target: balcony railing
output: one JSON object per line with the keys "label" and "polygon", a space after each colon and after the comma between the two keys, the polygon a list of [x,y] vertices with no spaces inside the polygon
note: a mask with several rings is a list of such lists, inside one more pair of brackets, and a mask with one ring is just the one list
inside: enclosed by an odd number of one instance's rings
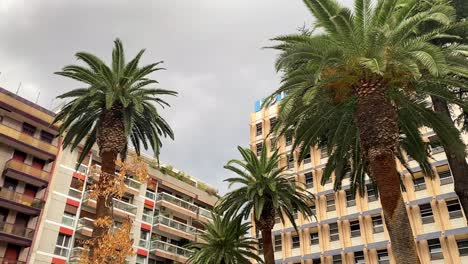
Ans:
{"label": "balcony railing", "polygon": [[153,223],[153,217],[149,215],[145,214],[142,215],[142,220],[147,223]]}
{"label": "balcony railing", "polygon": [[71,263],[79,263],[77,262],[85,251],[86,250],[82,247],[74,247],[73,249],[72,247],[70,254],[69,259]]}
{"label": "balcony railing", "polygon": [[[87,174],[88,168],[89,167],[83,164],[80,164],[78,167],[77,171],[84,174]],[[78,164],[77,162],[76,164]]]}
{"label": "balcony railing", "polygon": [[138,245],[140,247],[147,249],[149,249],[150,241],[142,239],[140,239]]}
{"label": "balcony railing", "polygon": [[77,217],[73,217],[68,215],[63,215],[62,218],[62,224],[63,224],[70,227],[74,227],[75,222],[76,218]]}
{"label": "balcony railing", "polygon": [[174,255],[178,255],[187,258],[191,257],[192,251],[169,243],[158,240],[153,240],[152,242],[151,240],[151,245],[150,249],[151,251],[158,250],[166,252]]}
{"label": "balcony railing", "polygon": [[[113,205],[115,209],[119,209],[131,214],[135,215],[137,210],[137,206],[134,205],[114,198],[113,201]],[[85,202],[89,200],[89,191],[86,191],[84,197],[83,201]]]}
{"label": "balcony railing", "polygon": [[134,179],[130,178],[126,178],[124,181],[127,186],[134,189],[139,190],[139,189],[141,185],[142,184],[138,181]]}
{"label": "balcony railing", "polygon": [[82,191],[74,188],[70,187],[68,193],[69,196],[76,198],[81,200],[82,195]]}
{"label": "balcony railing", "polygon": [[194,227],[177,221],[166,217],[161,215],[154,217],[154,221],[153,224],[155,225],[160,224],[182,231],[186,233],[194,234],[198,234],[205,231],[203,231],[198,229]]}
{"label": "balcony railing", "polygon": [[49,155],[53,155],[55,156],[58,150],[57,146],[51,144],[47,142],[41,140],[16,129],[8,126],[4,124],[0,124],[0,133],[19,142],[23,142],[25,144],[41,150],[49,154]]}
{"label": "balcony railing", "polygon": [[0,258],[0,263],[3,264],[26,264],[26,262],[17,260],[13,260],[2,258]]}
{"label": "balcony railing", "polygon": [[7,189],[3,187],[0,187],[0,198],[1,198],[18,203],[24,205],[33,207],[39,209],[42,207],[43,201],[34,197],[28,196],[22,193],[18,193],[13,190]]}
{"label": "balcony railing", "polygon": [[0,222],[0,233],[4,233],[21,237],[28,239],[32,239],[32,238],[34,234],[34,230],[32,229],[21,226],[15,226],[15,224],[3,222]]}
{"label": "balcony railing", "polygon": [[152,192],[148,190],[146,190],[145,197],[150,198],[148,199],[155,200],[156,198],[156,193]]}
{"label": "balcony railing", "polygon": [[30,165],[24,163],[20,161],[12,159],[11,159],[5,163],[5,168],[15,170],[13,171],[18,171],[42,180],[47,181],[48,181],[49,177],[49,173],[41,169],[35,168]]}
{"label": "balcony railing", "polygon": [[198,209],[198,207],[197,206],[190,203],[181,199],[166,193],[159,193],[157,196],[157,201],[166,201],[170,203],[174,204],[178,206],[196,213]]}
{"label": "balcony railing", "polygon": [[199,207],[199,214],[206,217],[210,219],[212,219],[211,211],[201,207]]}
{"label": "balcony railing", "polygon": [[78,220],[77,229],[77,230],[80,229],[84,228],[93,229],[94,227],[94,220],[89,218],[83,217]]}

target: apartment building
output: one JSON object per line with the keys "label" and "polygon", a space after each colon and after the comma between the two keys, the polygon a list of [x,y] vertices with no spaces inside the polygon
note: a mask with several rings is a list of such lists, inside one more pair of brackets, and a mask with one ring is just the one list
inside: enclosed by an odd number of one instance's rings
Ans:
{"label": "apartment building", "polygon": [[[6,90],[0,88],[0,168],[2,172],[0,179],[0,254],[0,263],[78,263],[83,249],[83,241],[90,238],[93,230],[95,218],[96,201],[89,198],[89,187],[99,178],[100,160],[96,150],[90,152],[83,163],[75,170],[80,150],[71,152],[67,149],[62,149],[58,135],[58,127],[50,126],[55,114]],[[127,259],[127,263],[151,264],[184,263],[192,252],[183,246],[192,241],[197,241],[203,230],[203,224],[209,221],[211,217],[210,211],[217,199],[216,190],[208,185],[169,166],[162,170],[149,166],[150,182],[143,183],[130,177],[125,180],[125,195],[120,199],[114,199],[113,210],[116,224],[121,223],[126,219],[131,219],[135,254]],[[144,156],[144,160],[151,164],[152,158]]]}
{"label": "apartment building", "polygon": [[[250,122],[250,148],[260,153],[264,141],[270,151],[275,146],[283,153],[282,166],[287,166],[292,174],[291,180],[305,184],[307,190],[314,194],[317,200],[314,209],[317,219],[306,219],[299,213],[295,214],[298,231],[288,222],[283,225],[278,216],[272,233],[273,237],[276,263],[300,264],[333,263],[366,263],[373,264],[394,263],[388,233],[385,226],[380,202],[375,190],[368,184],[364,197],[351,195],[349,178],[344,179],[341,191],[333,192],[333,179],[329,180],[323,187],[320,183],[322,171],[327,161],[328,152],[317,147],[312,148],[302,163],[298,163],[296,151],[291,156],[292,136],[277,137],[269,131],[276,121],[277,104],[265,109],[261,108],[261,101],[257,101]],[[443,263],[457,264],[468,263],[468,228],[453,185],[453,178],[442,146],[438,145],[436,136],[432,130],[422,130],[424,138],[430,142],[433,158],[432,167],[436,176],[432,179],[423,175],[416,162],[409,160],[410,168],[416,173],[414,178],[399,164],[399,169],[404,176],[404,184],[407,190],[403,194],[419,254],[422,258],[422,263]],[[253,226],[251,234],[261,240],[260,234]],[[277,103],[281,100],[283,96],[278,96]]]}

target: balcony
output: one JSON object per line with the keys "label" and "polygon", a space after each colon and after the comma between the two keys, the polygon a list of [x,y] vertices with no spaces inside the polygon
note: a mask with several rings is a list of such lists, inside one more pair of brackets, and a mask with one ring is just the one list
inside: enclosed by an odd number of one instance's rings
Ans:
{"label": "balcony", "polygon": [[[197,218],[204,221],[204,222],[208,222],[211,218],[211,212],[208,210],[197,206],[191,203],[179,198],[169,194],[161,192],[157,195],[156,202],[159,202],[166,207],[170,208],[183,214],[188,215],[194,218]],[[201,217],[197,217],[200,215]]]}
{"label": "balcony", "polygon": [[145,197],[151,200],[155,200],[156,198],[156,193],[146,190]]}
{"label": "balcony", "polygon": [[142,221],[143,221],[147,223],[151,223],[149,224],[153,223],[153,217],[149,215],[145,214],[142,214]]}
{"label": "balcony", "polygon": [[149,249],[150,241],[142,239],[140,239],[138,245],[138,246],[142,248]]}
{"label": "balcony", "polygon": [[34,234],[34,230],[32,229],[21,226],[16,226],[15,224],[11,223],[4,222],[0,222],[0,240],[3,242],[10,243],[22,246],[30,246]]}
{"label": "balcony", "polygon": [[176,261],[185,263],[186,260],[191,256],[192,252],[192,251],[169,243],[158,240],[153,240],[152,242],[151,240],[150,251],[152,251],[157,256],[169,259]]}
{"label": "balcony", "polygon": [[49,173],[43,170],[36,168],[17,160],[11,159],[5,163],[5,175],[11,178],[19,180],[35,186],[41,187],[46,186],[49,180]]}
{"label": "balcony", "polygon": [[[140,193],[141,182],[138,181],[127,176],[124,180],[124,183],[127,188],[127,190],[126,191],[135,195],[139,195]],[[96,180],[98,180],[100,176],[101,172],[101,166],[96,164],[94,166],[93,164],[88,172],[89,173],[90,173],[89,177],[90,176]]]}
{"label": "balcony", "polygon": [[5,264],[26,264],[26,262],[25,261],[13,260],[2,258],[0,258],[0,263]]}
{"label": "balcony", "polygon": [[208,220],[212,220],[212,218],[211,211],[201,207],[199,207],[199,215],[200,215],[208,219]]}
{"label": "balcony", "polygon": [[83,217],[78,220],[78,223],[76,229],[77,233],[87,237],[91,237],[94,227],[94,220],[89,218]]}
{"label": "balcony", "polygon": [[85,252],[85,249],[82,247],[74,247],[73,249],[72,247],[69,258],[69,262],[67,263],[79,263],[79,261],[81,257]]}
{"label": "balcony", "polygon": [[0,124],[0,138],[4,144],[11,146],[20,150],[31,154],[37,157],[45,160],[54,159],[58,151],[58,147],[27,134],[5,125],[6,124]]}
{"label": "balcony", "polygon": [[24,194],[15,192],[14,190],[7,189],[3,187],[0,187],[0,206],[18,211],[26,214],[33,215],[38,215],[43,205],[43,201],[40,199],[34,197],[28,196]]}
{"label": "balcony", "polygon": [[195,242],[196,235],[205,232],[196,228],[161,215],[154,217],[153,225],[155,229],[171,234],[191,240]]}
{"label": "balcony", "polygon": [[70,196],[79,200],[81,200],[82,196],[82,190],[76,189],[72,187],[70,187],[68,191],[68,196]]}
{"label": "balcony", "polygon": [[[115,210],[114,213],[118,214],[120,210],[121,214],[121,216],[129,216],[129,215],[133,217],[135,216],[137,210],[137,206],[134,205],[114,198],[113,201],[113,206]],[[89,191],[86,191],[84,195],[83,204],[89,207],[94,208],[96,207],[96,201],[92,199],[89,198]]]}
{"label": "balcony", "polygon": [[63,215],[62,218],[61,224],[62,222],[62,224],[73,228],[75,224],[76,217],[72,217],[68,215]]}

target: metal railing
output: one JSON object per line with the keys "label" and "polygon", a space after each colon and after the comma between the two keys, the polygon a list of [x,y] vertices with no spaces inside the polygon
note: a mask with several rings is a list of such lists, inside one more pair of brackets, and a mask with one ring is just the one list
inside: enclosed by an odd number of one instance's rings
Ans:
{"label": "metal railing", "polygon": [[94,228],[94,220],[89,218],[83,217],[78,220],[77,229],[78,230],[83,228],[87,228],[92,229]]}
{"label": "metal railing", "polygon": [[156,198],[156,193],[152,192],[148,190],[146,190],[145,195],[145,197],[150,198],[148,199],[155,200]]}
{"label": "metal railing", "polygon": [[138,245],[140,247],[147,249],[149,249],[150,241],[148,240],[140,239]]}
{"label": "metal railing", "polygon": [[61,223],[70,227],[74,227],[75,222],[76,218],[77,217],[73,217],[68,215],[64,215],[63,214]]}
{"label": "metal railing", "polygon": [[82,190],[80,190],[70,187],[68,193],[69,196],[79,199],[81,199],[82,195]]}
{"label": "metal railing", "polygon": [[161,224],[187,233],[194,234],[198,234],[203,232],[205,232],[196,228],[169,218],[161,215],[157,216],[155,216],[154,219],[153,225]]}
{"label": "metal railing", "polygon": [[43,204],[43,200],[34,197],[28,196],[22,193],[18,193],[13,190],[7,189],[3,187],[0,187],[0,198],[1,198],[15,202],[24,205],[33,207],[39,209],[41,208]]}
{"label": "metal railing", "polygon": [[188,258],[192,255],[192,251],[169,243],[158,240],[154,240],[152,241],[151,242],[150,249],[151,251],[155,250],[159,250],[172,254],[182,256]]}
{"label": "metal railing", "polygon": [[82,247],[74,247],[73,249],[72,247],[69,257],[69,261],[72,263],[79,263],[77,262],[85,251],[86,250]]}
{"label": "metal railing", "polygon": [[142,184],[138,181],[134,179],[130,178],[126,178],[124,181],[127,186],[134,189],[139,190],[139,189],[141,185]]}
{"label": "metal railing", "polygon": [[210,219],[212,219],[211,211],[201,207],[199,207],[199,214],[206,217]]}
{"label": "metal railing", "polygon": [[0,233],[4,233],[21,237],[29,239],[32,239],[34,234],[34,230],[30,228],[28,228],[21,226],[16,226],[15,224],[11,223],[4,222],[0,222]]}
{"label": "metal railing", "polygon": [[[117,199],[113,198],[113,205],[114,209],[119,209],[131,214],[135,215],[137,210],[137,206],[134,205]],[[89,192],[91,191],[86,191],[84,197],[83,202],[85,202],[90,199],[89,196]],[[93,201],[95,200],[93,199],[92,199]]]}
{"label": "metal railing", "polygon": [[176,197],[166,193],[159,193],[157,196],[157,200],[155,201],[165,201],[169,202],[178,206],[196,213],[199,207],[188,202]]}
{"label": "metal railing", "polygon": [[153,217],[149,215],[145,214],[142,215],[142,220],[147,223],[153,223]]}

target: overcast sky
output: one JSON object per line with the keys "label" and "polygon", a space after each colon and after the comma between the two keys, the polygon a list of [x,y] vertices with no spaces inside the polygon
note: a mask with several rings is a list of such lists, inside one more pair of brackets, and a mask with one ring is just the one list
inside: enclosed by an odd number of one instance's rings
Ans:
{"label": "overcast sky", "polygon": [[159,0],[137,1],[44,1],[0,0],[0,86],[16,93],[20,81],[19,95],[35,102],[39,92],[38,103],[48,109],[57,105],[54,97],[73,88],[81,88],[81,84],[52,74],[68,64],[75,63],[74,53],[78,51],[89,51],[109,61],[114,38],[118,37],[122,39],[127,58],[133,57],[140,48],[147,48],[142,62],[147,63],[164,60],[167,71],[158,72],[153,77],[159,80],[161,88],[177,90],[180,96],[170,100],[172,107],[162,112],[175,131],[175,141],[166,141],[162,150],[162,160],[225,191],[227,187],[222,182],[228,175],[222,167],[229,159],[239,157],[236,149],[237,145],[247,146],[249,139],[249,119],[255,100],[268,94],[276,88],[279,82],[279,75],[274,70],[275,51],[260,49],[271,44],[268,39],[280,34],[291,33],[304,24],[311,25],[312,18],[301,0]]}

